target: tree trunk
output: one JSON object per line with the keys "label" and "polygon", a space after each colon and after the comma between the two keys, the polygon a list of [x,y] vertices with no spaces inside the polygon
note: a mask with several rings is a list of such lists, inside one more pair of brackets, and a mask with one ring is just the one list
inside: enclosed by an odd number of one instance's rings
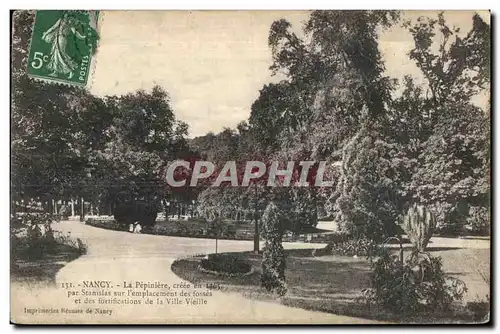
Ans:
{"label": "tree trunk", "polygon": [[260,249],[260,243],[259,245],[260,240],[259,235],[260,231],[259,230],[259,226],[257,216],[257,211],[255,208],[254,215],[254,253],[258,254]]}
{"label": "tree trunk", "polygon": [[166,201],[163,197],[163,199],[161,199],[162,209],[163,207],[163,211],[167,217],[167,214],[168,216]]}
{"label": "tree trunk", "polygon": [[162,198],[161,201],[163,209],[163,211],[165,214],[165,220],[168,221],[169,221],[169,207],[167,206],[167,202],[165,198]]}
{"label": "tree trunk", "polygon": [[85,220],[85,210],[84,199],[82,196],[80,201],[81,205],[80,220],[80,222],[84,222]]}
{"label": "tree trunk", "polygon": [[[260,239],[260,234],[258,221],[257,216],[257,202],[256,202],[254,204],[254,210],[253,214],[254,222],[254,251],[257,255],[259,253],[260,247],[259,243]],[[258,201],[257,200],[257,189],[255,186],[254,191],[254,195],[255,201]]]}

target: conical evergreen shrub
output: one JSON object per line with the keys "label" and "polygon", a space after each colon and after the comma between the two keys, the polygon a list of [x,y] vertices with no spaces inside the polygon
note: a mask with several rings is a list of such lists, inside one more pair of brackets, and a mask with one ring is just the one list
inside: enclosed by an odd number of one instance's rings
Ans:
{"label": "conical evergreen shrub", "polygon": [[282,244],[282,239],[283,231],[279,208],[272,202],[267,206],[262,218],[262,235],[265,239],[265,243],[263,251],[262,265],[261,285],[269,291],[275,291],[281,296],[285,294],[287,290],[285,280],[285,272],[286,264],[284,250]]}

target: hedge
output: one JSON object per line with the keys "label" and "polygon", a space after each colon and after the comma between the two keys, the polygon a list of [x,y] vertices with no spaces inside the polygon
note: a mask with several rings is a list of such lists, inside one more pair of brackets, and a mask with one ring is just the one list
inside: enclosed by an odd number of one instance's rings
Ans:
{"label": "hedge", "polygon": [[[182,221],[169,221],[161,224],[157,224],[150,228],[143,228],[141,232],[144,234],[185,237],[197,238],[220,239],[243,240],[253,240],[253,234],[244,233],[247,231],[245,230],[237,230],[238,225],[233,222],[227,223],[223,223],[219,225],[219,233],[217,233],[217,228],[210,223],[202,220],[198,220]],[[86,224],[92,226],[107,229],[121,231],[128,231],[128,227],[117,223],[115,220],[87,219]]]}

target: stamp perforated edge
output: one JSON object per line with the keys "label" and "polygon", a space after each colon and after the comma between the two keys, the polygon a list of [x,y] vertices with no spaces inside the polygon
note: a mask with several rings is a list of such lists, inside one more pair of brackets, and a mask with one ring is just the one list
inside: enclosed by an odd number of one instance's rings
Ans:
{"label": "stamp perforated edge", "polygon": [[92,57],[90,65],[87,83],[85,87],[89,90],[90,90],[94,82],[94,75],[97,62],[97,57],[99,53],[101,40],[101,28],[104,20],[105,12],[106,11],[100,10],[99,9],[99,14],[97,22],[96,32],[98,33],[98,37],[99,37],[96,44],[96,49]]}

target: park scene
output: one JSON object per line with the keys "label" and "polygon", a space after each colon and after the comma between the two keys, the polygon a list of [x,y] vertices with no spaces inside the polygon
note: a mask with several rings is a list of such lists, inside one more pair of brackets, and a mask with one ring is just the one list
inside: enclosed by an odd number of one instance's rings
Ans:
{"label": "park scene", "polygon": [[[29,49],[35,17],[35,11],[12,12],[11,81],[11,155],[10,270],[12,299],[20,288],[34,295],[60,283],[104,273],[117,281],[145,276],[153,280],[213,286],[215,305],[208,311],[178,311],[168,314],[181,322],[222,323],[439,324],[486,323],[490,322],[491,232],[491,197],[490,16],[482,12],[448,12],[360,11],[319,11],[306,12],[299,22],[284,12],[264,25],[265,80],[252,93],[241,115],[226,111],[215,126],[210,113],[191,109],[189,122],[178,109],[177,88],[150,80],[148,88],[138,87],[119,94],[99,94],[86,87],[38,80],[28,75]],[[96,66],[113,44],[113,15],[103,14],[100,40],[94,45]],[[233,13],[176,14],[183,18],[212,15],[222,22]],[[230,82],[200,96],[228,93],[227,100],[233,94]],[[398,35],[408,50],[390,46]],[[211,57],[197,52],[198,57],[185,62],[202,62]],[[229,305],[239,313],[229,322],[220,317],[232,317]],[[222,71],[218,65],[205,66],[203,71]],[[236,42],[215,37],[218,46]],[[195,28],[197,20],[185,18]],[[184,163],[169,169],[176,160]],[[150,17],[160,20],[160,12]]]}

